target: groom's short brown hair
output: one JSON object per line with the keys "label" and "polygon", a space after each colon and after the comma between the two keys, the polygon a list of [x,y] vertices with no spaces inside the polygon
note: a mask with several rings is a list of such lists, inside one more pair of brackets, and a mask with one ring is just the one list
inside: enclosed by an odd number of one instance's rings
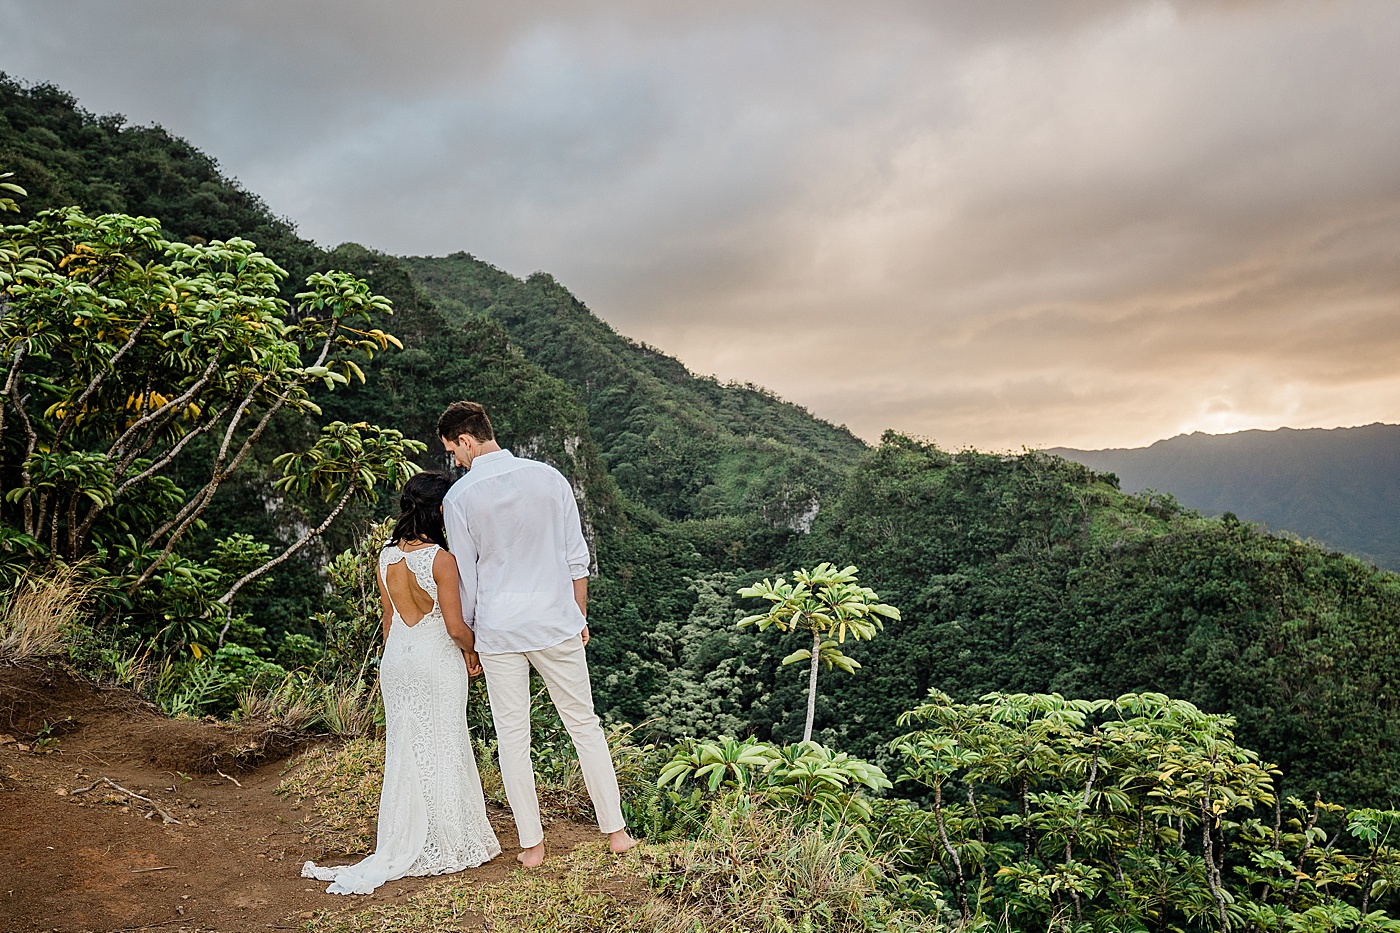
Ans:
{"label": "groom's short brown hair", "polygon": [[439,436],[454,441],[465,433],[482,442],[494,440],[494,432],[490,421],[482,405],[469,401],[457,401],[448,406],[438,420],[437,428]]}

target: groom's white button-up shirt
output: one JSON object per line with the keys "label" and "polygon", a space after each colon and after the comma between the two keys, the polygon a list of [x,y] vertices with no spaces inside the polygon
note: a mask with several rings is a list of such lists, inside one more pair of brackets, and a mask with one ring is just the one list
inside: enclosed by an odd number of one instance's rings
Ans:
{"label": "groom's white button-up shirt", "polygon": [[455,483],[445,497],[443,511],[448,543],[460,571],[463,617],[475,634],[476,650],[481,654],[501,654],[543,650],[577,635],[587,623],[574,598],[572,581],[589,576],[589,550],[583,535],[577,503],[568,480],[552,466],[501,450],[474,457],[469,472]]}

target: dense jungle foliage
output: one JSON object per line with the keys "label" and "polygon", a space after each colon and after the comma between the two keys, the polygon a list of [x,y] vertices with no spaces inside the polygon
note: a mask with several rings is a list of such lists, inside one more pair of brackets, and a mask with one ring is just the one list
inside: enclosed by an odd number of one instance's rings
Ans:
{"label": "dense jungle foliage", "polygon": [[[1400,883],[1400,852],[1391,841],[1400,811],[1342,807],[1322,799],[1279,796],[1275,768],[1235,741],[1231,721],[1159,694],[1127,694],[1112,700],[1068,700],[1057,694],[992,694],[965,705],[936,690],[900,719],[901,732],[890,744],[897,783],[922,791],[921,803],[869,796],[891,783],[879,768],[811,742],[776,747],[759,741],[681,742],[662,769],[659,790],[641,790],[630,798],[651,838],[661,838],[690,811],[713,806],[698,846],[729,854],[653,882],[687,908],[718,880],[762,903],[766,892],[740,875],[759,851],[781,849],[784,824],[820,834],[793,861],[824,877],[809,888],[809,916],[822,907],[830,929],[902,928],[984,930],[1393,930],[1400,927],[1386,912]],[[855,878],[866,881],[864,896],[847,902],[842,895]],[[755,817],[771,841],[744,838]],[[788,907],[780,887],[769,909]],[[773,869],[775,878],[792,879],[801,871]],[[846,877],[833,863],[846,854]],[[765,812],[781,818],[764,826]]]}
{"label": "dense jungle foliage", "polygon": [[1349,557],[1263,532],[1230,519],[1204,519],[1160,495],[1123,495],[1112,480],[1071,462],[1033,452],[1014,457],[968,452],[954,454],[890,434],[853,475],[847,490],[801,547],[832,559],[860,564],[864,579],[905,614],[860,656],[866,664],[860,683],[841,684],[832,714],[833,723],[860,722],[883,738],[887,722],[907,705],[908,691],[935,687],[963,699],[1006,688],[1099,697],[1154,689],[1237,718],[1241,739],[1283,766],[1288,787],[1380,803],[1400,797],[1396,683],[1400,676],[1400,578]]}
{"label": "dense jungle foliage", "polygon": [[[309,449],[324,424],[377,424],[425,447],[403,451],[421,466],[444,466],[432,427],[446,402],[468,396],[489,405],[504,444],[558,465],[575,483],[596,554],[590,656],[599,706],[615,721],[643,722],[667,740],[732,734],[784,745],[802,736],[807,679],[782,663],[799,640],[734,627],[759,607],[736,596],[742,586],[824,560],[859,565],[863,579],[903,613],[877,639],[848,648],[862,670],[824,674],[815,710],[815,739],[894,769],[898,717],[933,687],[966,704],[989,692],[1054,692],[1079,697],[1158,691],[1235,718],[1240,741],[1283,767],[1283,788],[1309,799],[1314,789],[1360,804],[1386,805],[1397,795],[1396,683],[1397,578],[1351,558],[1269,535],[1235,521],[1203,519],[1163,496],[1123,494],[1113,477],[1034,452],[1016,456],[947,451],[891,433],[877,449],[758,390],[695,377],[676,361],[617,335],[546,274],[520,280],[468,256],[401,260],[350,243],[328,251],[306,241],[193,147],[163,131],[85,113],[62,91],[0,79],[0,168],[26,189],[15,224],[34,224],[41,211],[70,205],[155,218],[172,250],[244,237],[287,273],[272,290],[289,303],[314,273],[342,272],[393,304],[393,315],[372,307],[361,327],[395,336],[404,346],[353,358],[366,382],[309,386],[307,400],[321,411],[277,411],[256,451],[209,503],[180,546],[188,560],[220,563],[197,596],[208,604],[263,554],[280,554],[327,511],[316,494],[274,491],[280,452]],[[238,595],[226,646],[214,663],[175,653],[167,693],[191,712],[230,713],[241,679],[272,679],[316,665],[358,612],[353,575],[333,574],[328,593],[322,566],[359,547],[367,524],[394,507],[391,484],[382,483],[306,547]],[[127,642],[91,645],[88,655],[114,663],[184,609],[128,617]],[[189,494],[217,452],[194,443],[168,481]],[[25,441],[5,422],[6,471],[19,469]],[[213,677],[219,688],[183,693],[178,676]],[[19,571],[26,552],[10,550],[9,572]]]}

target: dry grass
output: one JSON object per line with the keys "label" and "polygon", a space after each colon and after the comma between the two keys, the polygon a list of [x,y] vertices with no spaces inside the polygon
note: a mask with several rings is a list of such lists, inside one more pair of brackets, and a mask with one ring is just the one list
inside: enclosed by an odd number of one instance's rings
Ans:
{"label": "dry grass", "polygon": [[271,688],[245,691],[239,696],[239,719],[260,720],[284,731],[297,732],[320,729],[345,738],[373,738],[383,734],[380,725],[383,718],[382,698],[375,687],[359,679],[322,682],[293,673]]}
{"label": "dry grass", "polygon": [[44,574],[25,572],[0,600],[0,661],[15,662],[50,656],[64,650],[69,634],[84,616],[92,587],[82,579],[81,569],[74,566],[60,566]]}
{"label": "dry grass", "polygon": [[376,686],[361,679],[351,681],[339,680],[326,685],[322,701],[322,720],[333,734],[345,737],[373,737],[381,734],[380,725],[384,717],[382,696]]}
{"label": "dry grass", "polygon": [[[325,746],[310,750],[289,764],[277,793],[297,798],[301,804],[310,807],[313,815],[304,822],[308,839],[323,846],[326,852],[350,854],[370,851],[374,845],[379,795],[383,780],[385,741],[356,736],[340,746]],[[568,768],[562,768],[562,780],[537,773],[537,788],[543,814],[547,817],[592,817],[591,803],[580,776],[571,776]],[[495,757],[494,740],[476,748],[480,776],[486,801],[506,807],[507,803]],[[267,719],[279,710],[284,717],[305,706],[281,707],[262,696],[245,698],[244,711],[246,716]]]}
{"label": "dry grass", "polygon": [[511,930],[520,933],[594,933],[618,930],[646,931],[653,928],[645,879],[644,857],[632,853],[620,858],[609,855],[603,842],[580,845],[570,854],[552,861],[550,872],[515,870],[508,880],[485,886],[473,880],[470,871],[437,883],[400,902],[374,908],[351,915],[325,916],[307,925],[312,933],[417,933],[421,931]]}
{"label": "dry grass", "polygon": [[578,846],[570,854],[551,861],[548,871],[514,871],[506,881],[483,885],[468,872],[443,879],[409,897],[349,915],[323,915],[305,926],[309,933],[419,933],[423,931],[511,930],[521,933],[598,933],[602,931],[681,933],[869,933],[876,931],[948,931],[933,919],[892,912],[877,891],[874,870],[846,837],[814,828],[793,828],[764,813],[730,814],[710,824],[711,834],[700,840],[639,847],[619,858],[610,855],[601,841]]}
{"label": "dry grass", "polygon": [[319,724],[322,718],[323,703],[320,690],[307,690],[294,674],[289,674],[284,680],[269,690],[246,690],[238,696],[238,717],[243,720],[258,720],[274,723],[280,727],[294,731],[307,730]]}

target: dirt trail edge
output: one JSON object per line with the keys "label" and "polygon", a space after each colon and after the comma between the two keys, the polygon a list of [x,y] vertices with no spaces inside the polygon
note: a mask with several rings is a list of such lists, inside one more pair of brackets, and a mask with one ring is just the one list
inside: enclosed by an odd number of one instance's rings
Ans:
{"label": "dirt trail edge", "polygon": [[[442,879],[408,879],[389,883],[367,898],[325,895],[324,885],[298,877],[305,859],[344,863],[354,858],[326,853],[306,841],[302,825],[309,809],[275,795],[286,761],[277,760],[235,770],[238,748],[247,748],[248,734],[223,725],[166,720],[128,691],[96,688],[55,666],[0,667],[0,932],[108,933],[152,930],[225,933],[301,929],[312,917],[356,911],[414,893]],[[495,809],[489,816],[508,852],[469,875],[485,883],[503,880],[517,867],[513,858],[514,828],[507,814]],[[598,837],[595,828],[560,822],[548,827],[556,852]],[[74,793],[104,777],[159,806],[179,823],[168,823],[149,805],[103,783],[84,793]]]}

